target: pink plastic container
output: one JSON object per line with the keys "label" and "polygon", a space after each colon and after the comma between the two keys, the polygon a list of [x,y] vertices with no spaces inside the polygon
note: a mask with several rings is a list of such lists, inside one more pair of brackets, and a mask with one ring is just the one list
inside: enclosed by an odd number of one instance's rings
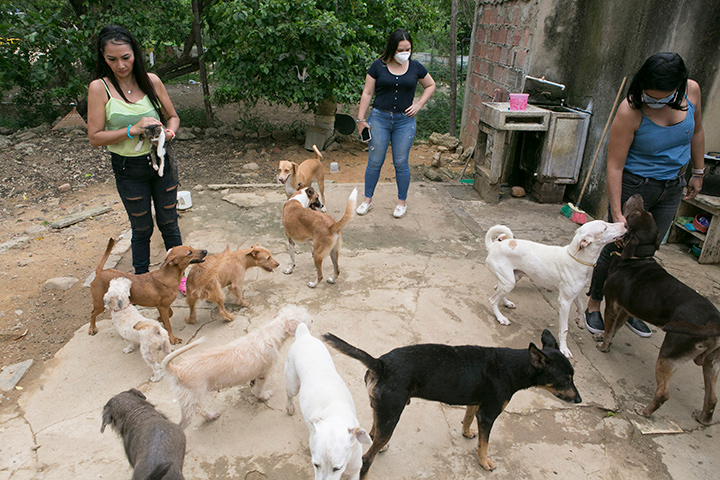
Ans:
{"label": "pink plastic container", "polygon": [[525,111],[527,107],[528,100],[529,94],[517,93],[509,93],[510,111]]}

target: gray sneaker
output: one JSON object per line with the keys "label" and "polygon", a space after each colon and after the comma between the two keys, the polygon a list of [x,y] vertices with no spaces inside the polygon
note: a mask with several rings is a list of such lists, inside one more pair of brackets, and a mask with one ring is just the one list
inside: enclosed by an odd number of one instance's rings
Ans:
{"label": "gray sneaker", "polygon": [[594,334],[600,333],[604,333],[604,322],[600,311],[590,312],[586,309],[585,313],[586,321],[586,326],[587,330]]}
{"label": "gray sneaker", "polygon": [[626,323],[626,324],[633,332],[641,337],[646,338],[651,336],[651,331],[647,324],[640,320],[630,316]]}

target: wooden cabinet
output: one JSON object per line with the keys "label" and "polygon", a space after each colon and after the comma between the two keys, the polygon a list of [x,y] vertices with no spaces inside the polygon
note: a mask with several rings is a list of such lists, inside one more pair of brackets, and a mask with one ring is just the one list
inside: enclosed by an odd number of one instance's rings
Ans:
{"label": "wooden cabinet", "polygon": [[[702,251],[698,259],[699,263],[708,264],[720,263],[720,197],[716,197],[700,194],[698,194],[694,199],[682,201],[669,232],[668,243],[685,243],[690,235],[702,241]],[[711,219],[707,233],[689,230],[683,225],[678,222],[678,218],[683,217],[694,217],[699,214],[703,214]]]}

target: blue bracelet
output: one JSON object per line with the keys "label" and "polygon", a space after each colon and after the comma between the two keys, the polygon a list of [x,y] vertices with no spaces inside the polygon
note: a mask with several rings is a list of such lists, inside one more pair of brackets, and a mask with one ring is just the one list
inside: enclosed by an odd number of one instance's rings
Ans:
{"label": "blue bracelet", "polygon": [[133,124],[130,124],[127,128],[126,133],[129,139],[130,138],[131,139],[135,137],[133,136],[131,136],[129,132],[130,129]]}

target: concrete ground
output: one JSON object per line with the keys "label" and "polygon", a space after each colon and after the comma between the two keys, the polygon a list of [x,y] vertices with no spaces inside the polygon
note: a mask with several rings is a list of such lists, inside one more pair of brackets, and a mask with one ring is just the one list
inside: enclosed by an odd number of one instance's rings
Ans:
{"label": "concrete ground", "polygon": [[[260,327],[287,303],[306,306],[314,320],[311,330],[316,336],[329,331],[376,356],[399,346],[423,342],[527,348],[531,341],[539,345],[542,328],[557,332],[557,297],[524,278],[511,296],[518,309],[505,311],[513,324],[503,327],[495,321],[488,302],[495,280],[485,265],[484,232],[498,222],[510,226],[517,237],[558,245],[569,243],[576,226],[560,214],[558,205],[541,205],[526,199],[506,198],[497,205],[482,203],[470,186],[412,183],[406,218],[392,219],[396,189],[393,183],[379,185],[371,212],[343,229],[339,282],[310,289],[306,285],[315,275],[308,248],[301,245],[294,274],[287,276],[280,271],[289,264],[281,223],[281,209],[285,198],[281,187],[193,191],[193,208],[182,215],[181,226],[187,244],[217,253],[227,245],[234,249],[258,243],[270,249],[282,266],[273,274],[250,269],[243,286],[249,308],[231,306],[237,318],[229,324],[220,319],[213,305],[203,302],[196,325],[184,324],[187,309],[182,295],[176,300],[172,322],[174,333],[185,342],[202,335],[208,337],[207,345],[219,345]],[[590,334],[571,323],[568,345],[574,354],[575,381],[584,402],[567,405],[540,388],[517,393],[492,430],[489,454],[499,467],[492,474],[481,469],[475,455],[476,441],[463,438],[460,431],[464,408],[415,399],[406,409],[386,452],[376,457],[369,479],[458,479],[491,477],[495,479],[717,479],[719,423],[704,428],[690,417],[703,404],[702,370],[690,362],[681,367],[673,377],[670,400],[648,421],[633,413],[634,405],[647,403],[655,390],[654,365],[664,334],[655,328],[650,339],[643,339],[622,328],[610,353],[599,353]],[[100,433],[102,407],[114,394],[138,387],[158,409],[177,422],[181,414],[166,381],[149,383],[150,371],[138,353],[122,354],[123,343],[105,313],[96,336],[87,336],[87,325],[51,360],[39,380],[24,385],[20,413],[0,417],[0,480],[120,479],[132,477],[119,437],[110,429]],[[247,385],[210,394],[209,406],[223,413],[217,421],[208,424],[197,418],[186,431],[187,447],[184,470],[187,479],[290,479],[313,478],[307,430],[301,415],[286,415],[283,364],[292,339],[286,342],[267,382],[276,393],[266,404],[254,400]],[[717,303],[720,272],[717,266],[700,265],[679,246],[663,246],[657,256],[668,270]],[[362,427],[371,429],[372,415],[363,381],[364,368],[359,362],[330,350],[338,370],[353,394]],[[339,219],[353,185],[329,184],[326,189],[330,214]],[[118,267],[130,271],[129,252]],[[78,309],[79,316],[89,313],[89,301]],[[329,260],[325,262],[326,275],[332,271]]]}

